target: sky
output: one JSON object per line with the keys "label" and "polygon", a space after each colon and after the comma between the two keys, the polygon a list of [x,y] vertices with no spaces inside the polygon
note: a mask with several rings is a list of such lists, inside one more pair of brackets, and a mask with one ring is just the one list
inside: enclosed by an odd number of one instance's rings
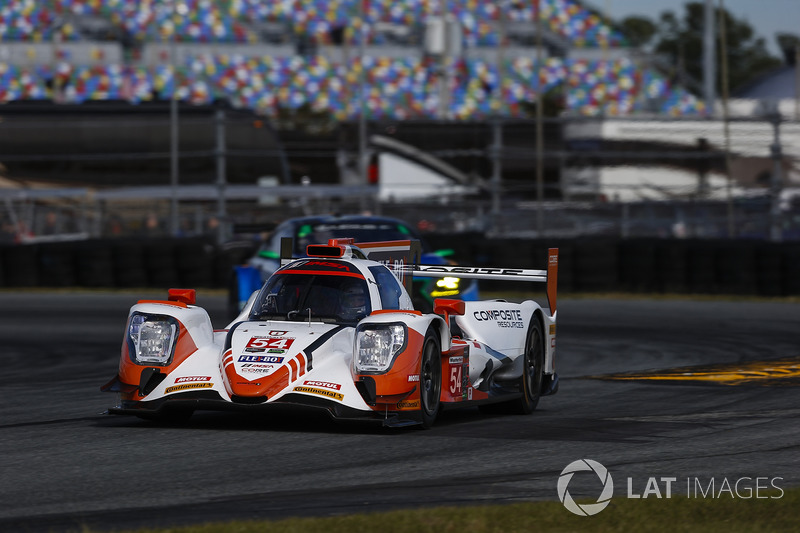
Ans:
{"label": "sky", "polygon": [[[800,36],[800,0],[723,0],[723,5],[735,18],[747,21],[754,29],[757,36],[763,37],[771,54],[782,58],[775,40],[775,33],[788,33]],[[608,14],[612,19],[619,21],[631,15],[641,15],[656,21],[662,11],[672,11],[681,16],[684,12],[685,0],[591,0],[587,3]],[[715,6],[719,5],[720,0],[713,0]]]}

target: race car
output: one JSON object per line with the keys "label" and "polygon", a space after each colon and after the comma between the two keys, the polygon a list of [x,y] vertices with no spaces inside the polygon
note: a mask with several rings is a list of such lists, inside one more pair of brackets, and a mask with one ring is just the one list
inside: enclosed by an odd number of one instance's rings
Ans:
{"label": "race car", "polygon": [[[249,298],[241,314],[223,329],[214,329],[206,311],[196,305],[194,289],[170,289],[165,301],[141,300],[130,309],[122,345],[118,374],[100,390],[119,393],[119,401],[108,413],[171,420],[186,418],[198,409],[267,411],[276,405],[291,404],[323,409],[336,419],[372,420],[391,427],[414,425],[430,428],[441,410],[455,407],[490,406],[522,414],[533,412],[541,396],[556,393],[559,379],[554,371],[558,250],[550,249],[546,270],[512,269],[410,263],[419,244],[412,241],[356,243],[351,239],[332,239],[326,244],[308,245],[304,258],[283,257],[281,267]],[[432,314],[414,309],[406,287],[412,276],[444,276],[546,283],[548,309],[531,300],[515,303],[502,300],[472,301],[436,298]]]}
{"label": "race car", "polygon": [[[415,240],[420,242],[421,248],[420,262],[431,265],[441,265],[454,264],[450,259],[453,250],[432,250],[411,226],[400,220],[390,217],[370,215],[317,215],[292,218],[284,221],[273,230],[271,236],[245,264],[235,266],[229,284],[229,314],[231,318],[239,314],[250,295],[262,285],[279,268],[280,244],[282,239],[289,237],[293,239],[293,254],[298,257],[304,254],[308,244],[323,243],[335,238],[352,238],[360,242],[369,242],[399,240]],[[434,298],[443,297],[467,300],[477,300],[479,296],[477,280],[465,280],[452,276],[434,278],[417,278],[410,288],[410,294],[416,308],[421,311],[432,312]]]}

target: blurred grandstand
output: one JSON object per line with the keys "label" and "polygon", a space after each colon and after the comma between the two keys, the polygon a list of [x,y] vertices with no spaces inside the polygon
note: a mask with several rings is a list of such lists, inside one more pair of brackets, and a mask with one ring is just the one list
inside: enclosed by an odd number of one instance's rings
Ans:
{"label": "blurred grandstand", "polygon": [[[0,131],[6,153],[22,161],[46,150],[33,142],[38,138],[56,153],[74,154],[59,165],[42,170],[55,156],[27,165],[21,176],[63,185],[86,180],[93,167],[103,174],[103,185],[165,184],[169,164],[166,102],[180,100],[183,184],[213,183],[216,160],[214,111],[222,101],[240,114],[228,111],[229,131],[227,155],[241,158],[229,165],[228,183],[255,183],[261,177],[299,185],[307,175],[317,183],[334,183],[358,149],[357,119],[364,117],[376,132],[422,148],[485,180],[496,170],[503,178],[503,193],[516,200],[530,200],[534,192],[533,105],[555,103],[545,128],[545,197],[549,200],[613,200],[614,188],[603,187],[603,165],[639,165],[645,157],[682,172],[678,193],[660,191],[660,198],[706,202],[721,200],[726,192],[724,145],[721,123],[707,124],[712,110],[674,79],[674,69],[630,46],[615,24],[585,2],[572,0],[169,0],[0,0],[0,98],[6,118],[25,114],[39,102],[53,124],[85,107],[79,104],[95,106],[93,124],[72,137],[66,122],[43,136],[30,123]],[[551,231],[625,234],[632,211],[616,208],[592,219],[583,203],[560,212],[548,204]],[[533,213],[529,202],[515,204],[487,219],[485,198],[438,222],[441,228],[484,230],[490,225],[510,233]],[[655,121],[624,128],[613,119],[695,119],[693,125],[669,127],[669,141],[647,135],[661,128]],[[747,155],[764,153],[751,175],[769,169],[770,122],[759,124],[758,143]],[[106,232],[111,225],[103,206],[71,225],[93,234]],[[217,213],[199,204],[183,215],[189,233],[200,233]],[[657,210],[664,221],[642,230],[659,236],[681,222],[686,209]],[[725,234],[725,205],[703,208],[714,213],[708,232]],[[311,143],[290,123],[323,117]],[[300,197],[282,206],[286,217],[309,210],[308,200]],[[493,145],[493,123],[503,123],[503,148]],[[75,200],[70,208],[54,204],[60,220],[70,218],[65,213],[86,200]],[[403,207],[407,217],[430,218],[429,207],[416,212]],[[336,209],[345,199],[327,198],[320,209]],[[19,204],[32,196],[4,196],[8,212],[13,213],[10,197]],[[131,130],[106,147],[113,128]],[[46,215],[29,216],[30,225],[44,225]],[[622,195],[622,201],[649,200],[648,195]],[[542,32],[537,36],[536,5],[541,7]],[[601,152],[611,148],[622,151],[612,160]],[[111,202],[112,193],[92,197]],[[7,157],[1,162],[10,168],[16,160]],[[206,113],[207,123],[191,119]],[[119,106],[148,111],[136,114]],[[110,164],[124,160],[124,170]],[[592,126],[593,117],[606,122]],[[135,229],[145,232],[144,220]],[[195,115],[184,108],[197,106]]]}
{"label": "blurred grandstand", "polygon": [[[545,52],[541,72],[533,58],[535,2],[474,0],[365,0],[282,0],[174,0],[152,1],[116,0],[1,0],[0,5],[0,101],[48,99],[75,104],[89,100],[121,100],[133,103],[174,97],[200,105],[224,97],[234,106],[253,109],[270,116],[282,107],[294,109],[304,106],[332,113],[337,120],[346,120],[359,114],[357,83],[361,68],[366,69],[368,90],[367,112],[370,118],[406,119],[440,116],[438,80],[446,75],[452,96],[446,118],[474,119],[499,113],[524,117],[523,103],[535,101],[537,93],[561,90],[566,111],[583,115],[622,115],[647,110],[677,115],[703,112],[703,104],[628,47],[624,36],[597,12],[574,0],[541,0]],[[426,24],[446,14],[458,20],[461,53],[441,61],[424,48]],[[362,35],[366,41],[364,65],[355,49]]]}

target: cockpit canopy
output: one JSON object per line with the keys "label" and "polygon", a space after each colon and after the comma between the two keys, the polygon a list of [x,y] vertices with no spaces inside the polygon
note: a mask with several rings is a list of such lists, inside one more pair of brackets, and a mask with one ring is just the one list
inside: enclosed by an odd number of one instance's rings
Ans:
{"label": "cockpit canopy", "polygon": [[351,273],[347,275],[302,269],[288,269],[277,272],[267,282],[261,290],[255,302],[250,316],[250,320],[305,320],[354,324],[372,312],[367,284],[363,276]]}

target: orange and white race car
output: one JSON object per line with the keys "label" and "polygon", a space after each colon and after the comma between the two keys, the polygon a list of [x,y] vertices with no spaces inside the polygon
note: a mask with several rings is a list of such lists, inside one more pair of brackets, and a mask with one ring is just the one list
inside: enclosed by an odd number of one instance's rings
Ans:
{"label": "orange and white race car", "polygon": [[[107,412],[157,419],[180,419],[200,409],[243,409],[268,411],[275,404],[298,404],[327,410],[334,418],[376,420],[387,426],[422,425],[429,428],[443,408],[496,404],[512,412],[531,413],[541,397],[558,391],[558,380],[555,368],[557,249],[550,249],[546,270],[513,269],[417,264],[418,248],[414,240],[356,244],[350,239],[334,239],[325,244],[307,246],[307,258],[283,258],[281,267],[249,299],[238,317],[223,329],[215,330],[206,311],[195,305],[195,291],[186,289],[170,289],[167,301],[140,301],[131,308],[124,336],[118,374],[101,390],[119,393],[119,402]],[[433,314],[415,310],[406,287],[413,276],[456,277],[544,282],[547,288],[548,309],[529,299],[518,304],[502,300],[472,301],[436,299]]]}

